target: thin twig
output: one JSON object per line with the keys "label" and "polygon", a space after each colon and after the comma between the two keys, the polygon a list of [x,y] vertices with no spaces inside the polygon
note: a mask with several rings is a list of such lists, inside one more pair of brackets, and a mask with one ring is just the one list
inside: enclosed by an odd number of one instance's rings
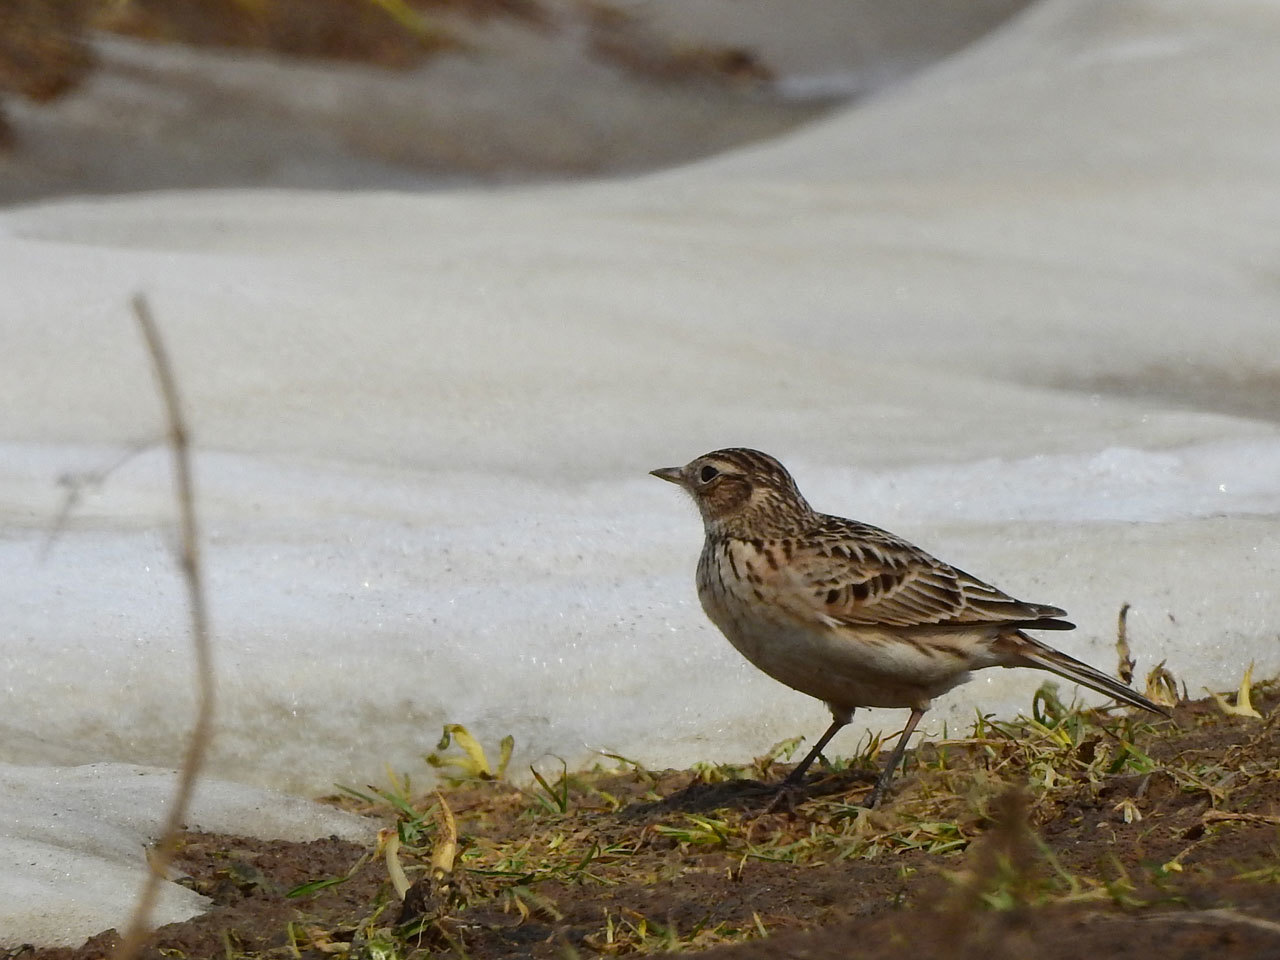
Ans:
{"label": "thin twig", "polygon": [[181,549],[180,564],[188,590],[191,635],[195,653],[198,686],[196,718],[161,839],[150,859],[150,869],[124,936],[114,955],[114,960],[130,960],[137,955],[148,932],[149,922],[163,875],[174,854],[177,841],[211,737],[214,706],[214,680],[200,554],[189,445],[189,437],[170,360],[145,298],[139,293],[132,298],[132,307],[153,363],[155,375],[168,420],[168,438],[174,465],[175,493],[180,515]]}
{"label": "thin twig", "polygon": [[1229,811],[1209,810],[1202,815],[1201,822],[1207,824],[1218,822],[1237,822],[1270,825],[1280,825],[1280,816],[1272,815],[1245,813],[1238,813]]}
{"label": "thin twig", "polygon": [[153,445],[153,441],[134,443],[111,464],[101,470],[62,474],[56,482],[65,489],[63,500],[39,555],[41,563],[47,560],[60,536],[65,532],[72,516],[83,500],[86,491],[101,487],[110,475]]}
{"label": "thin twig", "polygon": [[1246,926],[1275,935],[1280,935],[1280,923],[1242,913],[1231,908],[1212,908],[1203,910],[1195,910],[1183,912],[1167,912],[1140,914],[1102,915],[1093,915],[1091,919],[1107,922],[1131,922],[1135,920],[1142,922],[1200,924],[1220,926],[1235,925]]}

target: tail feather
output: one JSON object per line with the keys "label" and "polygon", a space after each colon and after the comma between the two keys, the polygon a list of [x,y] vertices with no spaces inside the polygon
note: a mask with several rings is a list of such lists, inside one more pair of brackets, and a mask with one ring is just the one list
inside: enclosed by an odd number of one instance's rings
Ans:
{"label": "tail feather", "polygon": [[1155,703],[1114,678],[1081,661],[1018,632],[1016,636],[1016,652],[1025,665],[1048,671],[1133,706],[1166,716],[1171,715],[1168,709]]}
{"label": "tail feather", "polygon": [[1072,622],[1054,617],[1044,617],[1039,619],[1015,622],[1014,626],[1020,629],[1049,630],[1075,630],[1077,625]]}

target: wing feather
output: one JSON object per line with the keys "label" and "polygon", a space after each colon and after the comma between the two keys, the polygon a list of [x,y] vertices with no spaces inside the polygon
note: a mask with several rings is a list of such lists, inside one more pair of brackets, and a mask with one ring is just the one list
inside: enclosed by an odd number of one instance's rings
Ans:
{"label": "wing feather", "polygon": [[791,558],[786,575],[800,579],[800,590],[794,593],[800,604],[809,597],[813,606],[804,613],[829,623],[907,628],[929,626],[1007,626],[1043,629],[1071,629],[1075,625],[1056,619],[1066,612],[1056,607],[1021,602],[971,575],[934,558],[908,542],[879,528],[836,517],[822,516],[817,528],[790,542]]}

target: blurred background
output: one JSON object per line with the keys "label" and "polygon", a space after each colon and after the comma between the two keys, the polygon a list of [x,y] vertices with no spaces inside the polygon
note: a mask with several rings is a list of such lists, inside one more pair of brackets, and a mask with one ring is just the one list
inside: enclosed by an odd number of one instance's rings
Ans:
{"label": "blurred background", "polygon": [[603,175],[673,164],[772,136],[889,84],[966,45],[1025,5],[1025,0],[809,0],[797,6],[784,0],[44,0],[9,0],[0,7],[0,202],[13,203],[59,195],[192,187],[426,188]]}

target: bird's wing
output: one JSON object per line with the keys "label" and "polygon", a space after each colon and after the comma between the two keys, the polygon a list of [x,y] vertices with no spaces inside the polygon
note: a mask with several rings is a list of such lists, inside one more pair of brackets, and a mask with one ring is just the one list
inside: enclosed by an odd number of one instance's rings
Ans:
{"label": "bird's wing", "polygon": [[791,557],[784,571],[800,589],[787,592],[803,613],[832,624],[896,627],[1004,625],[1069,630],[1075,625],[1056,619],[1066,612],[1056,607],[1021,602],[992,586],[933,557],[908,542],[879,528],[835,517],[822,517],[819,526],[803,537],[790,542]]}

